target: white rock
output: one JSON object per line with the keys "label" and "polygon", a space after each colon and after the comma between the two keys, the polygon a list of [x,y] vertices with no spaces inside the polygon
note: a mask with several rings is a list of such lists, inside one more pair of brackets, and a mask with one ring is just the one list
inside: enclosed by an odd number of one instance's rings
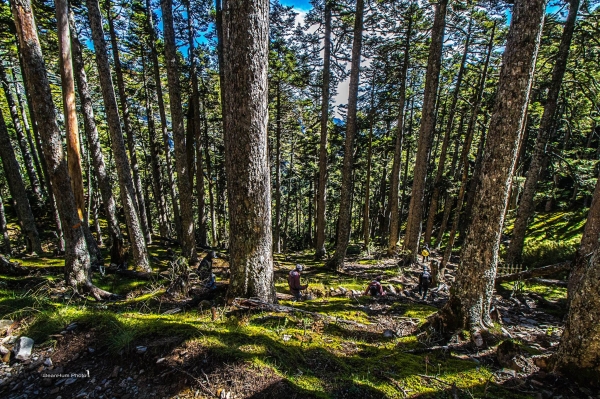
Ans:
{"label": "white rock", "polygon": [[26,337],[20,337],[17,341],[13,350],[15,354],[15,358],[19,360],[28,360],[31,355],[34,343],[33,339]]}
{"label": "white rock", "polygon": [[52,360],[50,359],[52,358],[49,358],[45,359],[45,360],[43,364],[48,367],[51,367],[53,364]]}
{"label": "white rock", "polygon": [[395,334],[394,333],[392,330],[386,329],[383,333],[383,337],[388,338],[393,338]]}
{"label": "white rock", "polygon": [[147,347],[143,346],[137,346],[136,348],[136,352],[139,354],[143,354],[147,351]]}
{"label": "white rock", "polygon": [[10,352],[9,351],[6,347],[0,344],[0,357],[6,355],[6,354]]}

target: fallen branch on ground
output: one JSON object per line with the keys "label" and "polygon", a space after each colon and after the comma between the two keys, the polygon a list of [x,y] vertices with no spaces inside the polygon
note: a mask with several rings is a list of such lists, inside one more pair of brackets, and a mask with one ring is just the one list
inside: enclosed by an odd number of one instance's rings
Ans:
{"label": "fallen branch on ground", "polygon": [[515,273],[497,277],[495,281],[496,284],[504,282],[510,282],[518,280],[525,280],[537,277],[547,276],[561,272],[570,270],[571,264],[572,262],[569,261],[560,263],[542,267]]}
{"label": "fallen branch on ground", "polygon": [[3,256],[0,256],[0,273],[11,276],[25,276],[30,273],[29,269],[22,266],[16,262],[11,262]]}
{"label": "fallen branch on ground", "polygon": [[539,284],[552,286],[567,287],[568,285],[568,281],[552,279],[532,278],[533,279],[529,279],[526,281],[538,283]]}

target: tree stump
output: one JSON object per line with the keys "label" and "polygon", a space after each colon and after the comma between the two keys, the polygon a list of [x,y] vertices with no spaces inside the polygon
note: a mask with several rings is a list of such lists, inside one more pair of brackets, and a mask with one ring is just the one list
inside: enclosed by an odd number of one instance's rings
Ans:
{"label": "tree stump", "polygon": [[444,269],[440,269],[439,265],[439,261],[433,258],[430,262],[431,273],[432,279],[432,286],[436,286],[440,284],[444,279],[444,272],[443,274]]}

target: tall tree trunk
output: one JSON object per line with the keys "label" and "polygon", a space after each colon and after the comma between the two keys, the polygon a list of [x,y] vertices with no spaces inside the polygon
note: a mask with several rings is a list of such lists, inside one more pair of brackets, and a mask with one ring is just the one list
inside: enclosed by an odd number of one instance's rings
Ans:
{"label": "tall tree trunk", "polygon": [[135,194],[135,202],[145,239],[147,244],[152,243],[151,230],[151,225],[148,220],[143,192],[143,188],[140,175],[135,144],[134,132],[131,124],[129,108],[127,101],[127,95],[123,75],[117,38],[113,21],[111,0],[106,0],[105,4],[107,13],[107,18],[116,79],[124,131],[127,138],[127,144],[130,164],[133,174],[133,179]]}
{"label": "tall tree trunk", "polygon": [[87,81],[83,60],[81,46],[77,33],[73,14],[71,12],[70,17],[71,41],[71,46],[73,58],[73,64],[82,111],[85,131],[88,143],[88,148],[94,169],[97,185],[103,202],[111,243],[114,238],[121,239],[121,232],[117,216],[116,203],[114,198],[112,185],[105,164],[97,128],[94,117],[93,105]]}
{"label": "tall tree trunk", "polygon": [[579,248],[574,261],[569,279],[568,292],[569,310],[564,331],[556,354],[551,363],[551,367],[560,371],[585,383],[600,380],[600,357],[600,332],[597,321],[600,316],[599,312],[600,308],[598,293],[600,289],[600,258],[599,254],[600,222],[600,177],[595,188],[594,194]]}
{"label": "tall tree trunk", "polygon": [[[369,222],[370,198],[371,171],[372,165],[372,149],[374,116],[373,101],[371,101],[370,123],[368,140],[367,161],[367,166],[365,186],[365,193],[363,209],[363,238],[364,246],[368,249],[370,238],[370,226]],[[372,87],[371,99],[373,99],[373,94],[374,88]]]}
{"label": "tall tree trunk", "polygon": [[291,143],[290,158],[288,177],[288,187],[287,192],[288,194],[286,199],[284,225],[284,234],[283,232],[284,240],[284,251],[290,250],[288,245],[289,239],[289,228],[290,214],[290,210],[292,187],[292,183],[294,179],[294,156],[295,144],[296,142],[294,136]]}
{"label": "tall tree trunk", "polygon": [[69,12],[68,0],[60,0],[55,3],[59,43],[59,58],[63,104],[65,120],[67,159],[69,174],[78,212],[82,225],[92,263],[97,263],[102,259],[102,255],[90,231],[87,217],[84,190],[83,174],[81,160],[82,146],[80,142],[75,97],[75,82],[71,51],[71,39],[68,16]]}
{"label": "tall tree trunk", "polygon": [[146,0],[146,28],[148,35],[148,42],[150,49],[150,53],[156,90],[157,101],[161,124],[161,134],[165,153],[165,157],[169,190],[173,211],[176,236],[180,242],[182,239],[182,235],[181,220],[178,199],[174,174],[173,162],[171,156],[171,149],[170,140],[167,127],[167,119],[162,88],[160,68],[156,46],[157,39],[153,21],[151,0]]}
{"label": "tall tree trunk", "polygon": [[17,140],[30,184],[32,190],[38,204],[42,204],[43,200],[41,187],[35,170],[31,154],[29,150],[27,141],[21,125],[16,103],[12,94],[4,66],[2,62],[0,62],[0,81],[4,90],[10,114],[17,137]]}
{"label": "tall tree trunk", "polygon": [[21,90],[16,78],[15,72],[15,68],[11,68],[11,73],[17,101],[19,105],[19,110],[23,123],[23,128],[26,134],[29,150],[32,156],[36,171],[40,187],[42,192],[46,192],[45,179],[40,162],[37,149],[34,143],[33,137],[30,126],[26,111],[26,105],[21,94]]}
{"label": "tall tree trunk", "polygon": [[414,177],[404,244],[404,249],[410,251],[410,263],[414,262],[418,252],[424,204],[424,197],[428,166],[429,154],[431,150],[435,126],[436,95],[438,89],[441,64],[443,39],[445,28],[445,20],[448,0],[440,0],[436,6],[434,22],[431,35],[431,42],[427,67],[421,126],[420,126],[416,161],[414,169]]}
{"label": "tall tree trunk", "polygon": [[364,4],[364,0],[357,0],[355,17],[349,90],[347,118],[346,133],[344,151],[344,157],[342,171],[342,183],[340,195],[340,202],[337,226],[338,230],[336,244],[336,249],[334,254],[327,264],[330,269],[337,270],[342,268],[350,238],[350,230],[352,209],[351,209],[353,186],[353,150],[354,140],[357,130],[357,106],[359,82],[359,75],[362,45]]}
{"label": "tall tree trunk", "polygon": [[325,0],[324,11],[324,48],[322,80],[320,135],[319,156],[319,176],[317,192],[316,226],[315,259],[321,259],[326,253],[325,245],[326,209],[327,162],[327,151],[329,112],[330,90],[330,78],[331,72],[330,68],[331,56],[331,25],[332,13],[330,0]]}
{"label": "tall tree trunk", "polygon": [[277,253],[281,253],[281,128],[281,80],[278,80],[276,86],[276,128],[275,173],[275,217],[273,229],[273,239],[274,241],[273,252]]}
{"label": "tall tree trunk", "polygon": [[440,187],[444,171],[448,144],[451,133],[453,128],[454,118],[457,106],[459,94],[460,92],[468,54],[471,37],[471,32],[473,19],[471,14],[467,31],[461,62],[457,76],[455,87],[453,91],[451,103],[441,151],[439,160],[438,167],[433,185],[433,191],[428,212],[427,221],[424,236],[424,243],[430,246],[435,216],[437,212],[438,204],[441,188]]}
{"label": "tall tree trunk", "polygon": [[506,256],[506,261],[511,263],[520,261],[523,249],[527,227],[535,209],[534,198],[538,181],[541,175],[546,154],[546,149],[553,125],[553,121],[557,108],[560,91],[567,64],[570,48],[579,8],[580,0],[570,0],[569,12],[562,35],[558,53],[555,59],[549,90],[537,137],[535,146],[524,187],[515,222],[511,240]]}
{"label": "tall tree trunk", "polygon": [[147,81],[145,57],[142,57],[143,84],[144,88],[146,116],[148,125],[148,129],[150,152],[150,157],[152,172],[153,188],[159,223],[159,231],[162,238],[169,238],[169,230],[165,198],[163,192],[159,161],[159,153],[158,144],[156,138],[156,131],[155,124]]}
{"label": "tall tree trunk", "polygon": [[[71,184],[67,162],[63,151],[61,135],[56,120],[56,116],[50,88],[32,11],[31,3],[27,0],[11,1],[12,11],[21,48],[23,60],[24,72],[27,77],[27,90],[31,95],[33,106],[42,140],[45,144],[44,153],[54,194],[63,225],[66,248],[65,253],[65,279],[70,286],[78,292],[88,292],[98,300],[108,297],[109,293],[94,286],[91,281],[90,260],[86,241]],[[67,8],[65,3],[62,7]]]}
{"label": "tall tree trunk", "polygon": [[404,114],[406,99],[406,85],[408,66],[410,59],[410,47],[413,25],[413,9],[412,5],[407,12],[407,29],[404,46],[404,52],[403,63],[399,79],[400,83],[399,94],[398,113],[392,170],[390,181],[389,201],[390,211],[390,224],[387,254],[390,256],[397,252],[397,246],[399,238],[399,229],[400,220],[398,191],[399,193],[399,185],[402,151],[404,135]]}
{"label": "tall tree trunk", "polygon": [[[195,149],[195,159],[196,165],[189,164],[191,173],[195,168],[196,174],[196,188],[198,203],[198,234],[201,247],[208,247],[207,234],[207,220],[205,210],[205,200],[204,179],[201,138],[202,132],[202,125],[200,107],[200,98],[196,63],[194,39],[194,33],[192,23],[192,13],[190,9],[190,2],[186,1],[187,13],[187,19],[189,54],[190,70],[192,89],[192,105],[194,113],[193,124],[194,127],[193,134],[196,144]],[[190,172],[190,183],[192,184],[193,177]],[[188,142],[188,148],[190,147]]]}
{"label": "tall tree trunk", "polygon": [[489,314],[498,260],[498,252],[510,184],[522,133],[522,127],[528,101],[542,29],[545,7],[545,0],[517,0],[514,5],[511,24],[504,53],[497,94],[491,121],[489,136],[484,153],[481,171],[481,182],[478,186],[473,208],[473,216],[464,244],[454,289],[448,302],[443,311],[448,317],[449,326],[459,328],[467,328],[474,332],[473,339],[479,344],[479,329],[493,326]]}
{"label": "tall tree trunk", "polygon": [[111,75],[98,0],[86,0],[89,19],[95,51],[100,83],[111,140],[111,146],[116,166],[121,196],[121,201],[123,206],[133,254],[134,265],[150,272],[147,250],[143,232],[136,207],[136,197],[129,163],[127,157],[115,93]]}
{"label": "tall tree trunk", "polygon": [[223,0],[223,103],[225,160],[230,221],[230,261],[231,279],[227,295],[229,299],[237,297],[257,297],[268,302],[276,301],[273,271],[271,220],[270,171],[268,161],[268,91],[267,87],[269,0],[249,0],[243,1]]}
{"label": "tall tree trunk", "polygon": [[22,230],[26,238],[28,252],[29,251],[42,255],[42,250],[41,243],[35,223],[35,219],[32,212],[23,181],[20,170],[8,132],[4,118],[0,110],[0,156],[11,195],[16,204],[16,209]]}
{"label": "tall tree trunk", "polygon": [[175,34],[173,26],[172,0],[161,0],[165,46],[165,54],[168,82],[173,135],[176,156],[175,163],[177,171],[177,182],[179,191],[182,233],[182,255],[192,264],[196,263],[198,259],[196,250],[194,221],[192,203],[192,192],[189,177],[190,171],[187,164],[185,134],[181,98],[177,50],[175,40]]}
{"label": "tall tree trunk", "polygon": [[209,132],[208,119],[206,113],[206,105],[204,101],[202,107],[204,126],[203,136],[204,140],[204,153],[206,165],[206,170],[208,183],[209,203],[209,208],[211,224],[211,239],[213,247],[217,242],[217,224],[215,208],[214,189],[212,167],[209,148],[209,137],[208,130]]}
{"label": "tall tree trunk", "polygon": [[[467,130],[467,136],[462,150],[461,157],[462,172],[456,208],[448,242],[446,246],[440,268],[441,269],[445,268],[450,258],[454,244],[460,220],[461,211],[464,201],[467,187],[467,183],[469,172],[469,156],[475,130],[475,128],[486,84],[487,74],[493,46],[496,26],[496,23],[494,23],[487,49],[486,57],[483,70],[479,80],[479,84],[473,103],[472,111]],[[436,246],[439,247],[441,243],[441,234],[436,241]]]}
{"label": "tall tree trunk", "polygon": [[0,232],[3,238],[3,246],[4,254],[9,256],[12,255],[12,250],[7,228],[7,221],[6,219],[1,190],[0,191]]}

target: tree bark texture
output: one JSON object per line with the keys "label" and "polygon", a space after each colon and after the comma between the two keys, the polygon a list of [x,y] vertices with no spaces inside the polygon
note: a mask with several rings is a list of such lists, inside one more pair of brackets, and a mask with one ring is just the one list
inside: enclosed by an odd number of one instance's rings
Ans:
{"label": "tree bark texture", "polygon": [[437,2],[428,60],[422,114],[422,119],[419,134],[416,161],[414,169],[414,180],[412,188],[406,232],[404,240],[404,249],[410,251],[410,263],[415,262],[418,251],[424,204],[425,185],[427,176],[429,154],[431,150],[435,126],[436,97],[438,88],[441,64],[443,40],[445,29],[445,20],[448,0],[442,0]]}
{"label": "tree bark texture", "polygon": [[79,217],[83,222],[85,210],[85,204],[82,169],[81,164],[81,147],[80,143],[76,110],[75,97],[75,86],[71,50],[71,41],[68,17],[68,0],[55,0],[58,36],[59,52],[59,60],[61,80],[61,88],[63,103],[63,109],[65,120],[67,159],[69,174]]}
{"label": "tree bark texture", "polygon": [[338,214],[336,248],[333,256],[328,262],[328,267],[332,269],[337,270],[341,268],[343,264],[350,238],[352,205],[353,179],[353,164],[354,160],[353,153],[354,140],[357,130],[357,106],[359,83],[359,77],[362,45],[363,27],[364,0],[357,0],[354,27],[354,35],[352,49],[352,56],[349,89],[348,105],[342,174],[342,183],[340,195],[339,216]]}
{"label": "tree bark texture", "polygon": [[473,207],[473,216],[464,244],[455,284],[445,310],[450,312],[453,325],[477,331],[482,327],[490,327],[492,323],[489,314],[497,267],[499,246],[510,185],[515,164],[532,81],[542,28],[546,0],[518,0],[514,5],[511,24],[504,54],[496,100],[492,115],[490,130],[483,157],[480,179]]}
{"label": "tree bark texture", "polygon": [[151,233],[151,225],[148,220],[141,179],[135,144],[134,132],[131,123],[129,108],[127,101],[127,95],[123,75],[117,38],[115,30],[112,12],[111,0],[106,0],[107,17],[116,79],[121,110],[124,131],[127,139],[127,144],[129,155],[129,161],[133,174],[133,179],[135,194],[135,202],[138,215],[147,245],[152,242]]}
{"label": "tree bark texture", "polygon": [[150,270],[146,245],[136,206],[136,196],[125,146],[114,88],[111,75],[98,0],[86,0],[89,19],[95,51],[100,83],[111,140],[111,145],[118,176],[122,203],[124,210],[135,266],[149,272]]}
{"label": "tree bark texture", "polygon": [[282,129],[281,122],[281,81],[278,79],[276,89],[276,128],[275,161],[275,217],[273,229],[273,238],[274,242],[273,253],[281,253],[281,133]]}
{"label": "tree bark texture", "polygon": [[192,194],[189,176],[190,171],[187,162],[185,136],[181,98],[177,50],[175,40],[175,34],[173,26],[172,0],[161,0],[165,46],[165,58],[169,88],[170,107],[172,122],[173,138],[175,149],[175,164],[177,171],[177,183],[179,191],[182,233],[181,241],[182,245],[182,255],[192,264],[197,262],[198,258],[196,250]]}
{"label": "tree bark texture", "polygon": [[17,136],[17,140],[30,184],[32,190],[38,203],[41,204],[43,199],[41,187],[35,170],[31,154],[29,150],[28,143],[21,124],[15,100],[10,89],[6,71],[2,62],[0,62],[0,81],[2,85],[13,124],[14,129]]}
{"label": "tree bark texture", "polygon": [[535,204],[534,199],[539,178],[543,169],[544,160],[547,156],[546,149],[553,126],[553,121],[557,110],[559,94],[566,68],[576,21],[580,0],[571,0],[568,16],[565,23],[558,52],[556,56],[549,89],[530,165],[527,174],[520,203],[518,208],[511,240],[506,257],[506,262],[511,263],[520,261],[524,245],[526,231],[535,210]]}
{"label": "tree bark texture", "polygon": [[400,222],[399,205],[399,185],[402,151],[404,135],[404,114],[406,99],[406,85],[408,66],[410,59],[410,47],[413,25],[412,6],[407,15],[407,29],[404,47],[403,63],[399,79],[400,81],[399,94],[398,113],[392,170],[390,181],[390,193],[389,197],[390,211],[390,224],[387,255],[392,255],[397,251],[397,247],[399,236],[399,226]]}
{"label": "tree bark texture", "polygon": [[271,192],[267,134],[268,114],[268,86],[267,88],[269,0],[224,0],[223,5],[223,103],[225,158],[230,224],[230,260],[231,280],[227,296],[231,299],[237,297],[257,297],[266,302],[276,302],[273,272],[271,219]]}
{"label": "tree bark texture", "polygon": [[45,144],[43,148],[52,188],[61,219],[65,241],[65,281],[78,292],[88,292],[97,299],[107,298],[111,294],[94,286],[91,281],[90,258],[81,220],[77,212],[77,207],[71,184],[67,162],[63,151],[61,135],[56,120],[56,116],[50,88],[32,11],[31,4],[28,0],[12,0],[11,5],[23,59],[24,72],[27,78],[27,90],[31,96],[41,139]]}
{"label": "tree bark texture", "polygon": [[21,226],[23,232],[28,241],[27,249],[41,255],[42,251],[41,243],[36,226],[35,221],[30,205],[21,173],[8,132],[2,112],[0,110],[0,155],[5,175],[11,195],[16,204],[16,210]]}
{"label": "tree bark texture", "polygon": [[431,243],[431,238],[433,230],[435,216],[438,209],[438,204],[441,188],[441,184],[445,166],[448,144],[453,127],[456,110],[464,73],[470,44],[473,18],[471,16],[467,30],[467,35],[465,41],[461,62],[457,76],[454,90],[453,90],[451,103],[446,127],[436,174],[433,184],[433,191],[428,212],[427,221],[424,236],[424,243],[430,245]]}
{"label": "tree bark texture", "polygon": [[319,177],[317,189],[316,224],[315,258],[319,259],[326,255],[325,240],[326,194],[327,178],[327,148],[329,115],[331,60],[331,25],[332,13],[330,0],[326,0],[324,8],[324,47],[321,103],[320,138],[319,151]]}
{"label": "tree bark texture", "polygon": [[94,115],[93,106],[84,66],[81,45],[78,36],[73,15],[71,13],[70,18],[71,40],[71,46],[73,58],[73,64],[82,111],[85,131],[88,143],[88,148],[94,169],[97,184],[105,210],[109,233],[111,243],[114,238],[121,239],[121,233],[117,216],[116,203],[113,194],[112,185],[105,164]]}

